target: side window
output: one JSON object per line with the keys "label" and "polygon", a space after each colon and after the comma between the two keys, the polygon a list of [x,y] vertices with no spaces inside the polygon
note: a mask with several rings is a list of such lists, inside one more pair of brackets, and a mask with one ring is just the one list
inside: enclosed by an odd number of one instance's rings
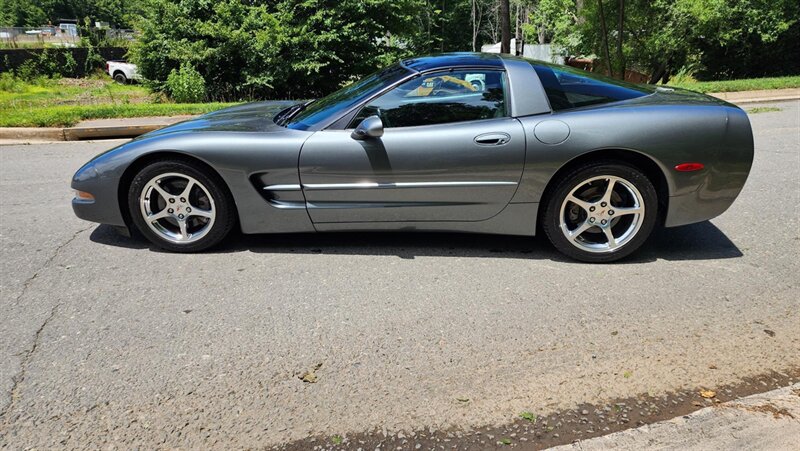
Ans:
{"label": "side window", "polygon": [[363,119],[372,115],[379,115],[385,127],[404,127],[458,122],[506,117],[506,88],[505,75],[502,71],[480,70],[463,70],[442,72],[421,75],[398,86],[363,107],[350,124],[349,128],[354,128]]}
{"label": "side window", "polygon": [[649,94],[648,90],[633,84],[576,69],[560,66],[552,66],[541,64],[537,64],[533,66],[544,88],[552,109],[556,111],[624,100],[643,96]]}

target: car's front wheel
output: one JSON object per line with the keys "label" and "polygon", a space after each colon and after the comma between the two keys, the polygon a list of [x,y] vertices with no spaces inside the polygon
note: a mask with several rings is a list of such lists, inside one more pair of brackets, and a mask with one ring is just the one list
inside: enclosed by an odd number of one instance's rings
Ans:
{"label": "car's front wheel", "polygon": [[214,246],[227,236],[235,223],[235,216],[232,198],[219,178],[194,162],[181,160],[166,160],[155,162],[143,168],[134,178],[130,186],[128,196],[128,205],[131,217],[140,232],[153,243],[164,249],[179,252],[198,252]]}
{"label": "car's front wheel", "polygon": [[575,259],[588,262],[608,262],[618,260],[631,254],[643,244],[654,228],[658,213],[658,202],[656,190],[646,175],[636,168],[621,162],[607,161],[586,164],[571,171],[558,183],[547,198],[542,220],[542,227],[552,244],[561,252]]}

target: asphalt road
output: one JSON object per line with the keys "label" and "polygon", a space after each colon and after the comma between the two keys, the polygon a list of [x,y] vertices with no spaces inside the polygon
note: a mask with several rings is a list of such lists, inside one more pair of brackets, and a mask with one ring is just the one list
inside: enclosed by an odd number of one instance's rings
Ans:
{"label": "asphalt road", "polygon": [[[567,262],[541,238],[440,234],[346,234],[237,237],[215,253],[180,255],[157,252],[143,242],[120,237],[112,229],[77,220],[70,209],[69,177],[83,162],[114,143],[67,143],[0,147],[0,326],[0,446],[21,447],[255,447],[272,445],[308,436],[502,424],[524,411],[545,412],[586,402],[732,383],[749,376],[800,367],[800,101],[774,104],[783,110],[751,115],[756,137],[756,165],[741,196],[728,212],[711,222],[662,231],[633,259],[621,264],[591,265]],[[316,367],[316,383],[304,383],[297,376]]]}

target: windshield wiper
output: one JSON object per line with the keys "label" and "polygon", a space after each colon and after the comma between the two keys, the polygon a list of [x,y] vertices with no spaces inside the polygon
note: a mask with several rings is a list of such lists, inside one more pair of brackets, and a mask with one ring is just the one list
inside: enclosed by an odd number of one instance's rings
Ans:
{"label": "windshield wiper", "polygon": [[313,102],[316,100],[311,100],[305,102],[299,103],[291,106],[279,113],[275,118],[275,123],[280,126],[284,126],[295,116]]}

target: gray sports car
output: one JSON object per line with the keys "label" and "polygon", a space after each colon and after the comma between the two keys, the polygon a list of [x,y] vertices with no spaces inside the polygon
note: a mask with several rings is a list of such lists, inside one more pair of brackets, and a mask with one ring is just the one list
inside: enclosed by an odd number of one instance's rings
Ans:
{"label": "gray sports car", "polygon": [[160,248],[181,252],[198,252],[221,242],[235,226],[245,233],[263,233],[392,230],[458,231],[532,236],[542,230],[557,249],[576,259],[591,262],[611,262],[635,252],[657,225],[671,227],[707,220],[725,212],[744,186],[753,161],[753,138],[747,115],[738,107],[708,96],[678,89],[630,84],[567,67],[513,57],[487,54],[457,53],[407,59],[352,84],[324,98],[308,102],[262,102],[232,107],[152,132],[95,157],[75,174],[73,209],[79,218],[138,231]]}

